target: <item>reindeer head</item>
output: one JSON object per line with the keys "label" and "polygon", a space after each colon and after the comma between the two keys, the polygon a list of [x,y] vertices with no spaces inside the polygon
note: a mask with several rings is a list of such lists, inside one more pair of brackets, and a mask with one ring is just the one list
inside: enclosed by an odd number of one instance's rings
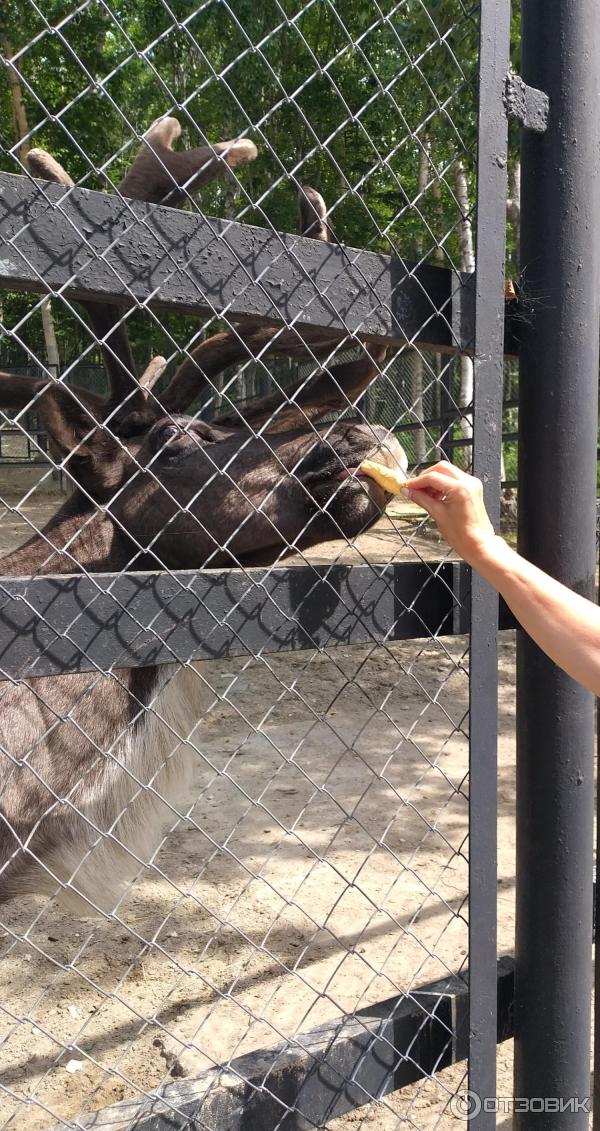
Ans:
{"label": "reindeer head", "polygon": [[[194,348],[159,395],[153,390],[165,360],[156,358],[138,378],[120,308],[88,302],[83,304],[102,348],[111,390],[106,400],[61,382],[0,375],[0,405],[11,411],[33,406],[42,418],[55,450],[79,491],[70,511],[98,509],[114,524],[115,537],[129,540],[130,560],[140,563],[140,554],[172,569],[270,561],[287,548],[303,546],[331,537],[355,537],[379,516],[387,496],[372,480],[351,473],[366,456],[406,468],[406,458],[398,443],[381,428],[348,422],[319,427],[322,416],[354,403],[385,357],[384,349],[363,347],[359,360],[315,371],[309,380],[207,423],[185,413],[224,368],[268,352],[315,358],[332,352],[337,340],[323,331],[245,327],[211,337]],[[170,147],[180,128],[174,119],[166,118],[154,123],[119,191],[125,196],[172,204],[210,178],[257,156],[253,144],[244,138],[178,154]],[[301,232],[316,239],[330,238],[324,202],[316,191],[304,187],[300,193]],[[46,178],[72,185],[69,175],[44,151],[34,150],[28,156],[33,171]]]}

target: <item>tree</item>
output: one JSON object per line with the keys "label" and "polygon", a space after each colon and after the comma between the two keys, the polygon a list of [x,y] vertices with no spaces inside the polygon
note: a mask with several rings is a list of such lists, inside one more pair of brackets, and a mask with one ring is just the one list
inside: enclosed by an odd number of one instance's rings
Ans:
{"label": "tree", "polygon": [[[422,423],[424,419],[423,390],[424,362],[423,356],[420,350],[415,349],[410,352],[411,374],[411,408],[414,419]],[[426,191],[429,177],[430,155],[430,148],[428,143],[423,146],[420,156],[417,183],[419,206],[422,202]],[[424,428],[421,426],[414,431],[414,459],[417,464],[424,462],[426,455],[426,437]],[[421,236],[416,242],[416,254],[419,259],[423,253],[423,241]]]}
{"label": "tree", "polygon": [[[458,226],[460,245],[460,269],[465,273],[473,273],[475,269],[475,258],[467,179],[463,161],[457,161],[455,168],[457,205],[459,214]],[[459,357],[460,386],[459,397],[459,406],[461,410],[460,426],[463,437],[470,441],[473,436],[472,411],[474,388],[474,374],[473,359],[469,354],[461,353]],[[471,460],[470,449],[466,448],[465,466],[470,466]]]}
{"label": "tree", "polygon": [[[171,5],[116,0],[112,5],[87,5],[75,10],[67,0],[49,0],[35,7],[22,0],[5,0],[4,13],[20,73],[27,77],[18,94],[35,143],[49,149],[79,184],[105,190],[120,179],[146,127],[159,114],[174,111],[182,121],[184,145],[249,133],[259,146],[260,158],[234,185],[215,182],[202,197],[203,211],[294,231],[296,220],[295,189],[298,183],[314,183],[329,204],[333,228],[346,244],[459,267],[461,249],[456,220],[455,166],[462,161],[466,179],[465,217],[473,208],[478,22],[461,0],[403,0],[401,6],[391,0],[349,0],[342,6],[321,3],[305,6],[294,0],[237,0],[235,5],[205,4],[192,11],[186,0],[171,0]],[[172,354],[177,346],[184,348],[197,328],[195,320],[170,314],[157,322],[138,313],[129,322],[135,357],[144,366],[151,353]],[[65,305],[55,304],[56,338],[63,360],[90,349],[90,336]],[[5,323],[16,323],[36,300],[22,294],[5,298]],[[0,124],[12,120],[10,81],[0,87]],[[5,126],[3,168],[15,172],[17,168]],[[34,352],[43,346],[33,325],[28,325],[28,342]],[[414,382],[417,418],[420,413],[418,362]],[[435,160],[426,167],[421,157],[428,145]]]}
{"label": "tree", "polygon": [[[27,155],[31,147],[28,139],[29,129],[21,82],[18,70],[9,64],[7,68],[8,74],[8,81],[11,98],[14,138],[18,144],[17,151],[21,164],[26,165]],[[60,359],[50,297],[45,297],[40,304],[40,310],[45,344],[47,367],[54,376],[58,376]],[[14,51],[11,42],[5,39],[3,46],[4,55],[7,61],[13,60]]]}

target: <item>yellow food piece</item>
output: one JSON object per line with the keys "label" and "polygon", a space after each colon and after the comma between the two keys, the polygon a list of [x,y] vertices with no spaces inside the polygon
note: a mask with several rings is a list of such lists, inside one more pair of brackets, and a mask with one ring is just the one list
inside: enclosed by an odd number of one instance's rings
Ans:
{"label": "yellow food piece", "polygon": [[364,460],[359,466],[359,470],[373,478],[384,490],[392,494],[397,494],[403,489],[408,486],[408,481],[403,474],[400,469],[394,469],[370,460]]}

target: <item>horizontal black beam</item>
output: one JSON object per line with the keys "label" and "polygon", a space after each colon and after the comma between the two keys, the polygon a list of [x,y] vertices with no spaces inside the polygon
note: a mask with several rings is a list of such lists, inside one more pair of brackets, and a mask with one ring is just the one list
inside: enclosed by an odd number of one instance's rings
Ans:
{"label": "horizontal black beam", "polygon": [[291,322],[356,334],[397,346],[409,342],[443,352],[471,349],[473,276],[462,276],[460,342],[452,332],[452,291],[458,277],[449,269],[411,263],[370,252],[366,252],[160,206],[121,200],[118,196],[0,173],[0,289],[59,292],[70,298],[145,305],[206,316],[212,313],[278,325]]}
{"label": "horizontal black beam", "polygon": [[123,667],[130,667],[257,654],[442,635],[469,631],[463,604],[470,573],[460,563],[403,563],[393,566],[331,566],[166,573],[112,574],[0,578],[0,679]]}
{"label": "horizontal black beam", "polygon": [[[270,1049],[261,1049],[230,1061],[225,1068],[208,1070],[199,1076],[162,1086],[155,1097],[124,1101],[77,1119],[77,1128],[101,1131],[189,1131],[192,1126],[217,1128],[221,1131],[298,1131],[302,1128],[327,1126],[333,1119],[436,1073],[466,1058],[468,1049],[468,970],[463,977],[449,977],[322,1025]],[[500,958],[497,969],[498,1042],[513,1037],[514,964],[511,958]]]}
{"label": "horizontal black beam", "polygon": [[[355,644],[451,635],[469,632],[467,597],[470,585],[470,570],[461,562],[420,562],[381,566],[310,566],[272,569],[138,573],[0,578],[0,679],[141,666],[292,651]],[[500,627],[511,627],[511,621],[503,614]]]}

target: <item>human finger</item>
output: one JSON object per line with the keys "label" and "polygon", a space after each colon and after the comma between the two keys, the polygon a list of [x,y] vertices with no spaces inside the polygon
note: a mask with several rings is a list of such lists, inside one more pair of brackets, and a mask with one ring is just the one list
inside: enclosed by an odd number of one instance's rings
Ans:
{"label": "human finger", "polygon": [[462,473],[459,479],[453,475],[449,475],[446,468],[440,468],[440,464],[428,469],[409,481],[409,485],[405,489],[409,494],[425,492],[433,495],[437,494],[442,495],[467,487],[471,481],[474,485],[477,481],[471,479]]}

